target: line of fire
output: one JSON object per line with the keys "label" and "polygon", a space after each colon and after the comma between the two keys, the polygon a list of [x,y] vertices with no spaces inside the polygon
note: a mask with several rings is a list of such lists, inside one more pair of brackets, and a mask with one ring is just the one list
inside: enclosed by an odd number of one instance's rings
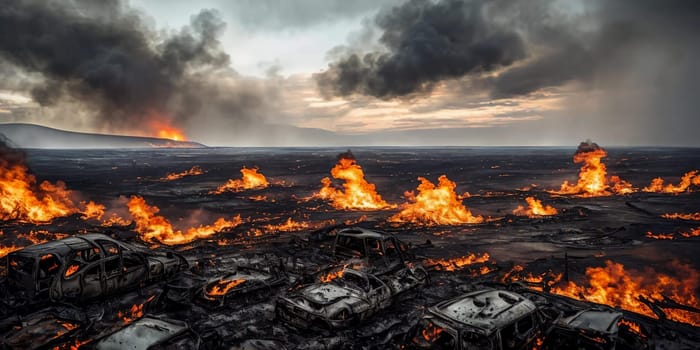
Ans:
{"label": "line of fire", "polygon": [[647,155],[636,149],[604,149],[591,141],[581,143],[571,159],[571,149],[422,149],[362,148],[341,153],[338,149],[280,149],[262,153],[239,151],[206,153],[184,149],[161,149],[145,151],[82,150],[19,150],[0,144],[0,255],[2,259],[0,342],[4,349],[606,349],[700,349],[700,268],[696,249],[700,234],[700,186],[699,155],[687,150],[659,150]]}

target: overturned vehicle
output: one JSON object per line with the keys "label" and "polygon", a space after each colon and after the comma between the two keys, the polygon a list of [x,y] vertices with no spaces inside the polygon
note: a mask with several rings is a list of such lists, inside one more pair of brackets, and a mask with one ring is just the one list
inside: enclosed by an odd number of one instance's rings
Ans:
{"label": "overturned vehicle", "polygon": [[7,255],[7,289],[17,298],[32,300],[48,297],[52,301],[90,300],[123,292],[169,278],[178,272],[187,269],[188,265],[184,258],[171,252],[159,253],[120,242],[101,234],[85,234],[30,246]]}
{"label": "overturned vehicle", "polygon": [[277,317],[291,325],[300,328],[311,328],[332,329],[343,328],[354,325],[371,317],[379,311],[391,305],[399,294],[415,288],[427,282],[427,276],[421,274],[422,278],[417,278],[413,275],[406,275],[402,278],[392,275],[377,276],[369,273],[346,268],[320,277],[321,281],[301,286],[277,300],[276,309]]}

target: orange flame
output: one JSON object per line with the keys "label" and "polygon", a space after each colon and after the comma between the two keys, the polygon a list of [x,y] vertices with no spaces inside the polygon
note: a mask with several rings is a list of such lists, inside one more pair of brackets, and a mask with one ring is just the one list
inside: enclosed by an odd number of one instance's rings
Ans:
{"label": "orange flame", "polygon": [[594,143],[582,143],[577,151],[574,155],[574,163],[583,163],[579,173],[579,178],[577,183],[573,185],[566,181],[561,185],[560,190],[550,190],[549,193],[563,195],[576,195],[582,197],[586,197],[609,196],[615,194],[619,195],[633,193],[635,190],[630,183],[621,179],[617,176],[612,176],[608,179],[605,164],[601,162],[601,159],[607,156],[607,152]]}
{"label": "orange flame", "polygon": [[206,291],[208,295],[215,296],[221,296],[225,295],[233,288],[244,283],[246,281],[243,279],[237,279],[233,280],[220,280],[214,285]]}
{"label": "orange flame", "polygon": [[435,260],[431,259],[427,259],[425,262],[426,265],[431,266],[438,270],[449,271],[453,271],[461,269],[469,265],[488,262],[490,258],[490,256],[487,252],[480,255],[472,253],[461,257],[449,259],[439,259]]}
{"label": "orange flame", "polygon": [[426,327],[425,327],[421,330],[421,334],[424,339],[431,342],[438,338],[439,335],[444,331],[443,329],[438,327],[432,323],[431,323]]}
{"label": "orange flame", "polygon": [[2,258],[14,251],[21,249],[21,247],[15,246],[14,244],[9,246],[4,246],[0,245],[0,258]]}
{"label": "orange flame", "polygon": [[194,166],[188,170],[176,173],[169,173],[165,176],[160,179],[162,181],[171,181],[180,179],[189,176],[195,176],[204,174],[204,171],[198,166],[196,165]]}
{"label": "orange flame", "polygon": [[542,216],[554,215],[558,214],[558,210],[555,208],[549,205],[544,206],[541,201],[533,197],[527,197],[526,201],[528,205],[528,209],[520,205],[514,210],[513,209],[513,214],[521,216],[527,216],[531,217]]}
{"label": "orange flame", "polygon": [[230,179],[224,184],[220,186],[215,190],[210,193],[215,194],[220,194],[226,192],[236,192],[249,189],[254,189],[265,188],[269,186],[269,183],[266,178],[262,173],[258,173],[258,168],[250,168],[243,167],[240,171],[242,175],[242,179]]}
{"label": "orange flame", "polygon": [[691,192],[690,185],[700,186],[700,175],[698,175],[699,171],[698,170],[694,170],[684,174],[681,179],[680,183],[678,185],[668,184],[664,186],[664,182],[663,178],[658,177],[653,179],[649,186],[643,188],[642,191],[647,192],[668,193],[677,194],[685,192]]}
{"label": "orange flame", "polygon": [[[655,234],[649,230],[645,235],[649,238],[663,240],[672,240],[676,238],[675,233],[663,233]],[[685,238],[697,237],[700,236],[700,227],[696,228],[691,228],[690,231],[681,231],[677,234]]]}
{"label": "orange flame", "polygon": [[78,271],[80,266],[78,265],[70,265],[66,271],[65,273],[65,277],[68,277],[74,274]]}
{"label": "orange flame", "polygon": [[618,323],[618,327],[621,326],[625,326],[631,331],[639,335],[644,336],[644,335],[641,330],[641,326],[638,323],[624,319],[620,319]]}
{"label": "orange flame", "polygon": [[141,239],[148,242],[155,240],[165,244],[171,245],[188,243],[198,239],[206,238],[223,230],[232,228],[241,224],[242,220],[239,215],[234,217],[230,220],[222,218],[217,219],[215,223],[211,225],[201,225],[197,227],[192,227],[185,231],[175,230],[167,219],[156,214],[159,212],[159,208],[155,206],[149,206],[142,197],[136,196],[132,196],[127,205],[130,212],[136,225],[136,230],[139,234]]}
{"label": "orange flame", "polygon": [[331,271],[327,273],[320,276],[319,279],[322,283],[328,283],[337,278],[339,278],[343,276],[345,269],[347,266],[346,264],[343,268],[336,271]]}
{"label": "orange flame", "polygon": [[338,209],[349,210],[377,210],[394,207],[383,200],[381,196],[376,192],[375,185],[370,183],[365,179],[363,170],[352,156],[344,157],[341,155],[338,160],[338,163],[332,168],[331,173],[332,177],[336,179],[344,180],[343,187],[344,191],[333,187],[331,178],[326,177],[321,180],[322,188],[312,197],[330,200],[332,206]]}
{"label": "orange flame", "polygon": [[413,191],[404,193],[408,200],[408,202],[404,204],[401,212],[389,218],[389,222],[409,222],[428,225],[447,225],[479,223],[484,221],[483,216],[475,216],[462,204],[462,200],[466,195],[457,195],[455,192],[456,184],[448,179],[445,175],[441,175],[438,179],[438,187],[422,176],[417,179],[422,183],[417,187],[419,194],[415,195]]}
{"label": "orange flame", "polygon": [[0,159],[0,220],[17,220],[34,223],[48,222],[57,217],[67,216],[79,212],[70,198],[71,191],[67,189],[64,183],[60,181],[53,183],[45,181],[38,185],[34,175],[30,174],[25,164],[9,164],[5,159]]}
{"label": "orange flame", "polygon": [[[662,300],[666,296],[675,301],[696,308],[700,308],[700,300],[695,293],[700,287],[700,273],[688,265],[673,261],[670,267],[677,273],[678,279],[672,277],[649,268],[644,271],[626,270],[624,265],[607,260],[604,267],[590,267],[585,270],[588,278],[588,287],[571,282],[561,287],[555,287],[551,290],[555,293],[607,305],[618,307],[652,317],[656,317],[649,307],[640,301],[639,296],[654,300]],[[668,318],[675,321],[691,324],[695,326],[700,326],[700,314],[674,309],[665,309],[665,313]]]}
{"label": "orange flame", "polygon": [[671,214],[667,213],[662,215],[663,218],[670,219],[677,219],[695,221],[700,221],[700,212],[696,212],[694,213],[673,213]]}
{"label": "orange flame", "polygon": [[309,228],[311,225],[307,222],[300,222],[294,221],[290,216],[283,224],[277,225],[266,225],[265,230],[269,232],[272,231],[277,231],[286,232],[297,231]]}
{"label": "orange flame", "polygon": [[119,311],[117,315],[122,321],[124,324],[128,324],[140,318],[144,315],[144,304],[135,304],[128,310],[123,312]]}
{"label": "orange flame", "polygon": [[98,204],[92,201],[83,204],[85,208],[82,212],[82,218],[85,220],[93,218],[100,220],[104,214],[105,210],[105,206],[101,204]]}
{"label": "orange flame", "polygon": [[152,130],[152,135],[161,138],[168,139],[174,141],[185,141],[186,139],[184,132],[180,129],[175,127],[168,121],[163,117],[156,113],[152,113],[148,116],[151,120],[147,126]]}

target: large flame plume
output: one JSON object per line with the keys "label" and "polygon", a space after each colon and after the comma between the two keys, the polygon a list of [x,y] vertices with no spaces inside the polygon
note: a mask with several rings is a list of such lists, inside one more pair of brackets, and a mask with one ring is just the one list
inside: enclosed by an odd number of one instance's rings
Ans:
{"label": "large flame plume", "polygon": [[455,192],[456,184],[443,175],[438,178],[438,184],[437,186],[425,178],[419,176],[418,196],[412,191],[404,193],[409,202],[404,204],[401,212],[389,218],[390,222],[406,223],[407,222],[426,225],[448,225],[480,223],[484,222],[484,218],[479,215],[475,216],[463,205],[462,201],[469,194],[459,195]]}
{"label": "large flame plume", "polygon": [[530,196],[525,199],[528,206],[527,208],[521,205],[518,206],[513,212],[514,215],[531,217],[544,216],[554,215],[558,214],[558,210],[550,205],[543,205],[541,201],[535,198]]}
{"label": "large flame plume", "polygon": [[576,184],[570,184],[567,180],[562,184],[560,189],[548,191],[549,193],[561,195],[576,195],[582,197],[588,197],[609,196],[615,194],[621,195],[626,194],[633,193],[635,190],[630,183],[616,176],[607,177],[607,172],[605,164],[601,162],[601,159],[607,156],[607,152],[595,143],[588,141],[580,144],[573,158],[574,163],[583,163],[579,173],[579,178]]}
{"label": "large flame plume", "polygon": [[653,179],[649,186],[643,188],[642,191],[647,192],[667,193],[676,194],[687,192],[691,192],[691,186],[700,186],[700,177],[698,170],[694,170],[684,174],[681,179],[680,183],[676,185],[671,184],[671,183],[664,185],[664,179],[660,177]]}
{"label": "large flame plume", "polygon": [[165,176],[160,179],[162,181],[172,181],[180,179],[186,177],[191,176],[195,176],[204,174],[204,171],[198,166],[196,165],[191,168],[187,170],[181,172],[177,172],[169,173]]}
{"label": "large flame plume", "polygon": [[215,194],[221,194],[227,192],[237,192],[250,189],[259,189],[268,187],[269,183],[266,177],[262,173],[258,173],[258,168],[249,168],[243,167],[240,171],[242,175],[242,179],[230,179],[224,184],[220,186],[215,190],[210,193]]}
{"label": "large flame plume", "polygon": [[375,185],[370,183],[366,180],[361,166],[358,165],[354,156],[350,151],[338,155],[338,164],[332,168],[331,173],[332,177],[336,179],[344,180],[343,187],[343,191],[334,187],[330,178],[326,177],[321,180],[322,186],[319,192],[315,193],[312,197],[330,200],[333,207],[345,210],[378,210],[393,207],[389,204],[376,192]]}
{"label": "large flame plume", "polygon": [[180,129],[174,126],[164,118],[158,114],[152,113],[149,117],[150,121],[148,126],[151,131],[151,136],[167,139],[174,141],[186,141],[187,139],[182,129]]}
{"label": "large flame plume", "polygon": [[[628,270],[621,264],[607,260],[604,267],[590,267],[586,269],[587,285],[579,285],[573,282],[569,282],[564,286],[552,288],[552,292],[579,299],[583,299],[593,302],[618,307],[652,317],[657,317],[648,306],[642,302],[640,297],[650,300],[664,300],[665,296],[676,302],[696,308],[700,308],[700,299],[698,299],[697,292],[700,287],[700,273],[688,265],[675,261],[671,262],[671,267],[677,277],[672,277],[649,268],[644,271]],[[700,314],[676,309],[664,309],[666,316],[672,320],[691,324],[695,326],[700,326]]]}
{"label": "large flame plume", "polygon": [[235,227],[242,223],[240,216],[236,216],[229,220],[222,218],[217,219],[212,225],[201,225],[197,227],[191,227],[185,231],[175,230],[167,219],[162,216],[157,215],[159,208],[155,206],[149,206],[143,198],[138,196],[132,196],[127,205],[130,213],[136,225],[135,229],[143,241],[150,242],[157,241],[169,245],[183,244],[191,242],[197,239],[207,238],[221,231]]}

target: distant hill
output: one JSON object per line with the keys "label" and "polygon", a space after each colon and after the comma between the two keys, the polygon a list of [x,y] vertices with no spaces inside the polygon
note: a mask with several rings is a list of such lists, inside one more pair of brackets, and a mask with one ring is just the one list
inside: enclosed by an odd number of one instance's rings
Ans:
{"label": "distant hill", "polygon": [[0,125],[0,131],[15,147],[24,148],[53,148],[76,149],[101,148],[205,148],[203,144],[187,141],[175,141],[161,138],[115,135],[86,133],[66,131],[32,124],[10,123]]}

